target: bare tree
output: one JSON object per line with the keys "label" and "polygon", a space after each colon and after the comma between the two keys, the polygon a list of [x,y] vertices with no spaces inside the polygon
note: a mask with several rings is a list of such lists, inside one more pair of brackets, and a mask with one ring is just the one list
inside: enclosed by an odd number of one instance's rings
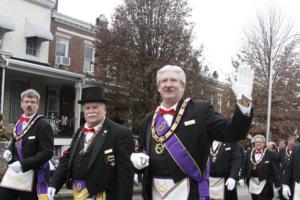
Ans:
{"label": "bare tree", "polygon": [[298,79],[300,62],[299,58],[299,35],[293,32],[293,27],[290,22],[284,19],[278,10],[271,8],[266,16],[258,13],[257,20],[257,24],[249,31],[245,33],[245,42],[237,56],[239,58],[234,62],[236,66],[240,63],[247,63],[255,69],[255,85],[253,93],[254,98],[255,116],[254,124],[252,132],[259,133],[264,133],[266,129],[267,104],[270,67],[273,63],[272,84],[273,82],[272,99],[271,130],[275,137],[281,137],[292,133],[299,124],[299,119],[295,116],[299,116],[299,83]]}
{"label": "bare tree", "polygon": [[[202,49],[194,49],[191,44],[193,37],[192,32],[193,28],[193,24],[188,21],[191,13],[191,9],[188,5],[187,0],[170,0],[166,1],[156,0],[125,0],[125,4],[116,8],[110,28],[103,26],[98,26],[96,49],[96,56],[97,60],[96,65],[99,68],[113,70],[108,74],[113,74],[113,80],[109,77],[103,82],[110,83],[116,87],[111,87],[113,101],[117,105],[123,108],[127,108],[128,117],[133,119],[133,124],[149,111],[154,109],[160,100],[159,96],[156,89],[156,81],[155,77],[157,69],[166,64],[170,64],[179,65],[186,69],[187,75],[190,79],[199,77],[201,64],[198,59],[202,54]],[[196,85],[191,90],[197,91]]]}

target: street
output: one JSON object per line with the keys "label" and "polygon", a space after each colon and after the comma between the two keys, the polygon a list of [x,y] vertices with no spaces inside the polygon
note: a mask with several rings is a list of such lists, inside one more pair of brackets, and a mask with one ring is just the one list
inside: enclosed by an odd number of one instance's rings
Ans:
{"label": "street", "polygon": [[[247,187],[244,187],[238,186],[238,199],[241,200],[251,200],[251,197],[249,193],[248,194],[248,190]],[[134,195],[133,198],[133,200],[142,200],[141,196],[139,195]],[[275,197],[274,200],[276,199]]]}

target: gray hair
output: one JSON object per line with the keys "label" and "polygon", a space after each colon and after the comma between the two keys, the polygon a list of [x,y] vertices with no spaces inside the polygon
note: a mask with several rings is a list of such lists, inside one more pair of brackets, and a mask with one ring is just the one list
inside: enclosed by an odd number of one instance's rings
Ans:
{"label": "gray hair", "polygon": [[256,139],[261,138],[265,143],[266,141],[266,140],[265,136],[258,134],[260,135],[255,135],[253,139],[254,143],[256,140]]}
{"label": "gray hair", "polygon": [[24,91],[21,93],[21,99],[22,101],[24,97],[35,98],[36,98],[39,103],[40,99],[40,95],[36,90],[32,89],[28,89]]}
{"label": "gray hair", "polygon": [[186,84],[186,77],[185,73],[181,67],[173,65],[165,65],[165,66],[159,69],[156,74],[157,86],[162,80],[162,74],[165,72],[169,72],[169,71],[178,73],[179,77],[179,80],[184,84]]}

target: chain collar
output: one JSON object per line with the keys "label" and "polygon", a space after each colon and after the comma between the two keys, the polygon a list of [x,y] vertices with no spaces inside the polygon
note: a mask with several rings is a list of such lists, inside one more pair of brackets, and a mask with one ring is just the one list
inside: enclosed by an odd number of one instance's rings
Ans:
{"label": "chain collar", "polygon": [[163,143],[173,134],[180,122],[183,115],[188,102],[189,102],[191,98],[186,98],[182,104],[180,109],[177,115],[175,120],[170,129],[165,135],[161,136],[159,136],[156,132],[155,127],[155,123],[157,115],[159,111],[159,105],[157,108],[152,119],[151,130],[153,139],[157,142],[159,143]]}

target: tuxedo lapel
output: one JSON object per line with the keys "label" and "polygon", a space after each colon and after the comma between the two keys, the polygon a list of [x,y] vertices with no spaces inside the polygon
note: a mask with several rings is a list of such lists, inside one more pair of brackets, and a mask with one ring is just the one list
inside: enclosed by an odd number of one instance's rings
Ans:
{"label": "tuxedo lapel", "polygon": [[91,149],[91,156],[90,161],[88,165],[87,171],[89,171],[90,168],[94,162],[96,158],[99,154],[99,152],[101,149],[106,138],[109,127],[109,121],[107,120],[105,120],[101,129],[95,138],[92,145],[93,145]]}
{"label": "tuxedo lapel", "polygon": [[185,99],[180,99],[180,100],[177,105],[175,113],[174,117],[173,115],[172,124],[173,124],[179,111],[184,100]]}
{"label": "tuxedo lapel", "polygon": [[81,138],[82,140],[83,132],[81,130],[80,128],[78,136],[76,137],[73,145],[71,149],[70,157],[68,167],[69,169],[71,166],[71,164],[73,160],[74,155],[78,145],[79,145],[79,142]]}

